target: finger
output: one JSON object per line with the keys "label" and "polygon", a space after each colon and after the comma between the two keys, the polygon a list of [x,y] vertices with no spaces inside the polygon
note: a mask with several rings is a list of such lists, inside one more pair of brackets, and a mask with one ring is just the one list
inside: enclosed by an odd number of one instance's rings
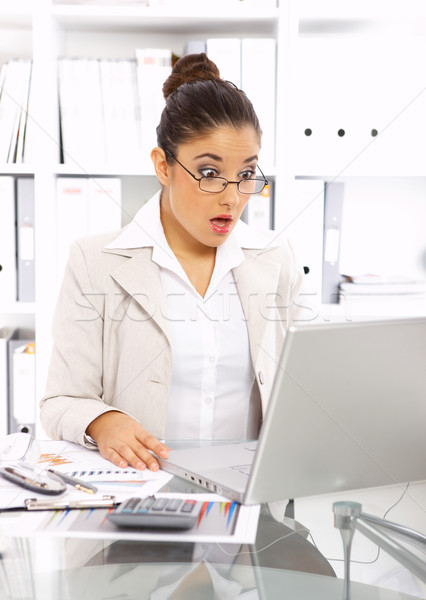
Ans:
{"label": "finger", "polygon": [[159,469],[159,465],[156,460],[143,444],[142,444],[136,440],[133,443],[133,448],[123,443],[116,447],[117,452],[132,466],[141,471],[147,467],[152,471],[156,471]]}
{"label": "finger", "polygon": [[142,434],[137,436],[138,439],[144,447],[152,451],[156,454],[162,458],[167,458],[170,450],[167,446],[155,437],[144,430]]}
{"label": "finger", "polygon": [[128,462],[116,451],[112,448],[102,449],[104,448],[98,448],[102,456],[111,462],[116,466],[120,468],[125,468],[128,466]]}

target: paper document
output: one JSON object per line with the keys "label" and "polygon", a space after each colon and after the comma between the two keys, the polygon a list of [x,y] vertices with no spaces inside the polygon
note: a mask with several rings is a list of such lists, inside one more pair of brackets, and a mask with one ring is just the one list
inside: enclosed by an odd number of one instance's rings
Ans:
{"label": "paper document", "polygon": [[[253,543],[255,540],[260,509],[260,505],[244,506],[214,494],[202,493],[200,494],[190,494],[190,498],[204,503],[196,526],[186,531],[120,528],[110,522],[107,518],[107,514],[115,509],[104,509],[62,510],[43,512],[31,512],[19,513],[19,520],[7,529],[15,536],[48,535],[56,537],[96,538],[129,540],[229,543]],[[187,498],[189,494],[167,493],[158,493],[155,497],[180,498]]]}
{"label": "paper document", "polygon": [[114,495],[118,503],[135,496],[142,497],[154,494],[164,486],[173,476],[161,470],[154,472],[148,470],[138,471],[132,468],[120,469],[114,466],[110,461],[103,459],[98,451],[90,450],[79,445],[64,441],[40,441],[41,453],[37,468],[51,469],[80,479],[76,473],[86,473],[81,478],[82,480],[95,483],[98,490],[96,494],[88,494],[69,485],[64,493],[58,496],[49,497],[44,494],[38,494],[20,487],[0,477],[0,509],[25,506],[25,500],[29,498],[36,498],[44,501],[51,500],[84,500],[101,498],[105,495]]}

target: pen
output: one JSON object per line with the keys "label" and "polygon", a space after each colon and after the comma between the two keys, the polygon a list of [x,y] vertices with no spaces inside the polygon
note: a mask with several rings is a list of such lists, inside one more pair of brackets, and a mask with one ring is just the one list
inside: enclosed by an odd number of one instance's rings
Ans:
{"label": "pen", "polygon": [[47,471],[53,474],[61,479],[65,482],[73,486],[77,489],[91,494],[97,492],[97,488],[95,486],[59,472],[55,471],[51,469],[47,469]]}
{"label": "pen", "polygon": [[16,470],[12,467],[7,467],[7,469],[11,474],[20,479],[23,483],[23,484],[27,484],[44,489],[48,487],[47,483],[36,481],[36,480],[25,475]]}

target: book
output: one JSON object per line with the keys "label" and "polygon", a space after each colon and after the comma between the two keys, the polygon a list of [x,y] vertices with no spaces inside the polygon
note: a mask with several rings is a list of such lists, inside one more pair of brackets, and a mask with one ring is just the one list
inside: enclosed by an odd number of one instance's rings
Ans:
{"label": "book", "polygon": [[163,84],[171,72],[171,61],[172,53],[170,49],[154,48],[139,48],[135,50],[137,65],[137,84],[142,137],[142,154],[144,158],[150,155],[152,149],[157,146],[156,128],[160,121],[162,111],[165,105],[162,89]]}
{"label": "book", "polygon": [[16,245],[15,186],[13,177],[5,176],[0,176],[0,304],[4,307],[9,306],[15,302],[17,298],[16,257]]}
{"label": "book", "polygon": [[34,190],[34,178],[17,178],[17,282],[18,280],[17,293],[18,301],[23,302],[35,302],[35,296],[35,219]]}

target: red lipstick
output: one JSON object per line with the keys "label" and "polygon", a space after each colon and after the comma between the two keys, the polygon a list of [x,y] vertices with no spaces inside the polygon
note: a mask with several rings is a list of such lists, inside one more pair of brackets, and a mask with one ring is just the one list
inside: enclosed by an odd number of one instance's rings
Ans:
{"label": "red lipstick", "polygon": [[213,218],[209,222],[210,226],[215,233],[219,233],[224,234],[229,233],[232,225],[233,220],[233,216],[228,214],[220,214]]}

